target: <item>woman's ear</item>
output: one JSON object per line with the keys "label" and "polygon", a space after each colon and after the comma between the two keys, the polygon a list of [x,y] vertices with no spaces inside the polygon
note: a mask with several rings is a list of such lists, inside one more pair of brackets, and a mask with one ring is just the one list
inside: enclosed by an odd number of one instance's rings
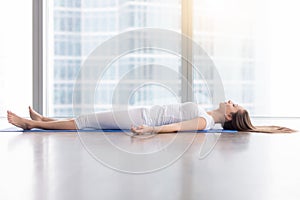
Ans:
{"label": "woman's ear", "polygon": [[232,120],[232,114],[225,114],[225,118],[227,122],[228,121]]}

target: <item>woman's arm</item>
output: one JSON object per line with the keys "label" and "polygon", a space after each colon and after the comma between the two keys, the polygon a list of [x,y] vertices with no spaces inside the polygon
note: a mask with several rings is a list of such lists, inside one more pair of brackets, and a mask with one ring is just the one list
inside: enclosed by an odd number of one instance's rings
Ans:
{"label": "woman's arm", "polygon": [[205,129],[206,125],[206,121],[204,118],[200,117],[193,119],[176,123],[174,123],[166,125],[152,127],[144,125],[139,126],[137,127],[133,127],[131,128],[132,132],[139,134],[148,133],[167,133],[180,131],[197,130],[201,130]]}

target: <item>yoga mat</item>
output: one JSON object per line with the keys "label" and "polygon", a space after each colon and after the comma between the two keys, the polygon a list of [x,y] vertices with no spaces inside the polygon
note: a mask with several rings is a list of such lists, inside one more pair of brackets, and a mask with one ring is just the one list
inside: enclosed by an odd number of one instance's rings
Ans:
{"label": "yoga mat", "polygon": [[[3,129],[0,129],[0,132],[38,132],[114,132],[131,131],[128,129],[122,129],[124,130],[118,129],[98,129],[100,130],[94,129],[90,129],[72,130],[53,130],[37,129],[25,130],[13,127],[9,128]],[[209,129],[211,130],[199,130],[196,132],[201,133],[237,133],[237,131],[235,130],[214,129],[213,129]],[[193,131],[180,131],[183,132],[195,132]]]}

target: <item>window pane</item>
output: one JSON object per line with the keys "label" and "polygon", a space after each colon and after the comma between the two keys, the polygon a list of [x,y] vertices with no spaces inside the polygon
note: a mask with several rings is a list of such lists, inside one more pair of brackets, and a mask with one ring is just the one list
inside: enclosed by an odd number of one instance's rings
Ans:
{"label": "window pane", "polygon": [[[299,5],[295,2],[278,0],[276,1],[256,1],[248,0],[244,1],[226,0],[194,0],[193,21],[193,37],[196,42],[202,46],[211,57],[215,64],[222,79],[225,90],[226,98],[238,103],[249,109],[250,113],[257,116],[299,116],[300,111],[297,105],[300,100],[300,96],[295,87],[300,84],[298,76],[299,69],[298,48],[300,44],[299,34],[300,30],[297,25],[300,14],[296,9]],[[207,94],[207,89],[205,83],[201,82],[201,78],[194,76],[194,92],[198,98],[205,98]],[[209,94],[205,101],[211,101]],[[284,4],[286,8],[281,7]]]}
{"label": "window pane", "polygon": [[[138,28],[148,27],[170,29],[181,33],[181,9],[179,0],[169,0],[165,1],[153,0],[114,0],[110,1],[104,0],[82,0],[66,1],[56,0],[54,1],[48,1],[48,14],[47,31],[48,43],[47,56],[48,60],[47,67],[48,74],[47,81],[47,114],[51,116],[61,116],[72,115],[72,94],[75,81],[82,63],[93,50],[104,41],[122,32]],[[112,94],[117,84],[126,73],[137,66],[153,64],[162,64],[171,67],[176,71],[180,69],[181,62],[179,57],[168,53],[155,50],[141,50],[143,51],[133,52],[122,57],[111,65],[102,78],[103,79],[101,87],[95,88],[91,88],[91,93],[96,89],[95,95],[96,109],[99,110],[107,109],[111,107]],[[158,85],[146,86],[135,92],[131,97],[129,104],[133,106],[172,102],[177,100],[171,92]],[[180,96],[180,81],[175,83],[179,88],[175,93]],[[124,83],[124,90],[133,86],[129,83]],[[159,72],[150,70],[154,77]],[[125,103],[120,96],[119,103]],[[137,73],[133,80],[137,79],[139,75]]]}
{"label": "window pane", "polygon": [[[241,104],[251,110],[253,110],[255,102],[251,97],[255,95],[254,93],[255,82],[254,75],[255,71],[254,44],[255,40],[252,28],[253,28],[255,18],[255,14],[251,14],[253,10],[252,1],[245,2],[233,1],[215,0],[194,0],[194,26],[193,37],[196,42],[200,44],[209,55],[214,62],[217,69],[220,74],[224,87],[226,97]],[[211,102],[209,94],[208,96],[207,88],[204,81],[195,76],[194,78],[195,92],[198,96],[203,98],[203,92],[206,97],[207,95],[206,101]],[[211,75],[212,81],[213,79],[213,75]]]}
{"label": "window pane", "polygon": [[1,26],[0,35],[0,89],[1,92],[0,97],[0,116],[6,116],[6,109],[17,111],[20,115],[24,116],[28,115],[27,105],[32,105],[32,0],[17,0],[15,1],[0,1],[0,22]]}

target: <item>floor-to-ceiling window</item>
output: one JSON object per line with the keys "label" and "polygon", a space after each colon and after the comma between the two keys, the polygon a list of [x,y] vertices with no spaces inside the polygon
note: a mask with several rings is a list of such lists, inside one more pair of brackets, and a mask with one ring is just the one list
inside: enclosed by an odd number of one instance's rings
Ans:
{"label": "floor-to-ceiling window", "polygon": [[[193,40],[204,48],[214,62],[217,69],[222,79],[225,92],[226,98],[237,102],[252,111],[256,111],[256,107],[260,104],[256,100],[256,95],[257,89],[261,89],[265,86],[256,81],[260,78],[254,76],[258,69],[257,62],[255,55],[256,47],[255,43],[257,35],[255,33],[255,27],[257,23],[257,17],[255,1],[209,0],[195,0],[193,8]],[[203,85],[203,80],[194,72],[194,89],[195,95],[199,98],[206,98],[209,103],[209,97]],[[256,87],[260,84],[260,88]]]}
{"label": "floor-to-ceiling window", "polygon": [[[297,91],[297,86],[300,84],[298,76],[300,63],[298,57],[298,49],[300,44],[300,40],[298,36],[300,31],[297,20],[300,16],[297,10],[300,4],[296,1],[284,1],[280,0],[270,1],[266,0],[262,1],[243,0],[245,1],[231,0],[194,0],[193,11],[193,40],[203,47],[211,57],[222,79],[227,99],[231,99],[236,102],[242,105],[249,110],[252,116],[273,116],[277,117],[282,116],[300,116],[300,107],[297,105],[300,100],[300,96]],[[194,91],[195,95],[202,98],[206,95],[202,82],[195,75],[194,80]]]}
{"label": "floor-to-ceiling window", "polygon": [[[72,115],[72,98],[74,82],[82,64],[92,50],[103,42],[120,33],[138,28],[146,28],[150,27],[168,29],[181,33],[185,26],[190,27],[185,33],[204,49],[214,62],[223,83],[226,99],[231,99],[247,108],[253,116],[299,116],[300,111],[296,103],[300,101],[300,96],[297,92],[299,65],[297,48],[300,44],[299,37],[297,2],[278,0],[274,1],[202,0],[163,1],[149,0],[115,0],[111,1],[97,0],[87,0],[61,1],[46,1],[47,16],[46,27],[47,41],[46,62],[47,84],[46,113],[51,116],[63,116]],[[182,62],[178,56],[156,50],[149,50],[136,51],[122,57],[117,61],[111,64],[95,94],[96,110],[110,109],[113,92],[123,75],[139,65],[159,64],[173,67],[174,71],[182,72]],[[134,93],[128,103],[134,105],[144,105],[168,103],[178,101],[174,96],[183,96],[180,85],[173,95],[165,88],[154,84],[141,88]],[[212,108],[211,100],[213,91],[209,91],[210,80],[204,80],[199,74],[193,73],[192,79],[193,87],[193,97],[207,108]],[[182,5],[190,2],[193,6],[186,6],[185,13],[190,13],[190,17],[183,21],[182,12]],[[123,88],[132,86],[129,81]],[[151,70],[147,73],[160,73]],[[173,84],[181,84],[180,80]],[[188,53],[193,53],[192,48]]]}
{"label": "floor-to-ceiling window", "polygon": [[[67,1],[56,0],[54,1],[46,1],[47,14],[46,30],[47,38],[46,42],[48,47],[46,54],[48,62],[46,66],[47,70],[47,87],[46,110],[48,115],[53,116],[67,116],[73,114],[72,96],[74,84],[79,71],[82,64],[88,56],[99,44],[120,33],[138,28],[149,27],[162,28],[181,32],[181,5],[179,0],[169,0],[165,1],[151,0],[131,0],[127,1],[121,0],[114,0],[110,1],[102,0],[81,0]],[[111,107],[114,89],[124,76],[135,68],[142,65],[162,65],[171,67],[174,71],[179,71],[181,62],[178,56],[155,49],[144,49],[135,51],[123,56],[109,66],[101,81],[101,87],[96,88],[91,88],[91,92],[95,92],[95,104],[96,110],[105,110]],[[128,102],[130,105],[144,105],[159,104],[178,101],[175,96],[180,94],[180,79],[179,82],[175,82],[178,86],[174,94],[169,91],[165,88],[155,84],[149,84],[137,90],[130,98]],[[123,82],[125,91],[129,87],[133,87],[129,80],[128,82]],[[150,77],[160,73],[158,70],[149,70]],[[139,76],[138,71],[133,80],[138,80]],[[119,97],[119,103],[127,103],[122,101],[122,97]]]}

